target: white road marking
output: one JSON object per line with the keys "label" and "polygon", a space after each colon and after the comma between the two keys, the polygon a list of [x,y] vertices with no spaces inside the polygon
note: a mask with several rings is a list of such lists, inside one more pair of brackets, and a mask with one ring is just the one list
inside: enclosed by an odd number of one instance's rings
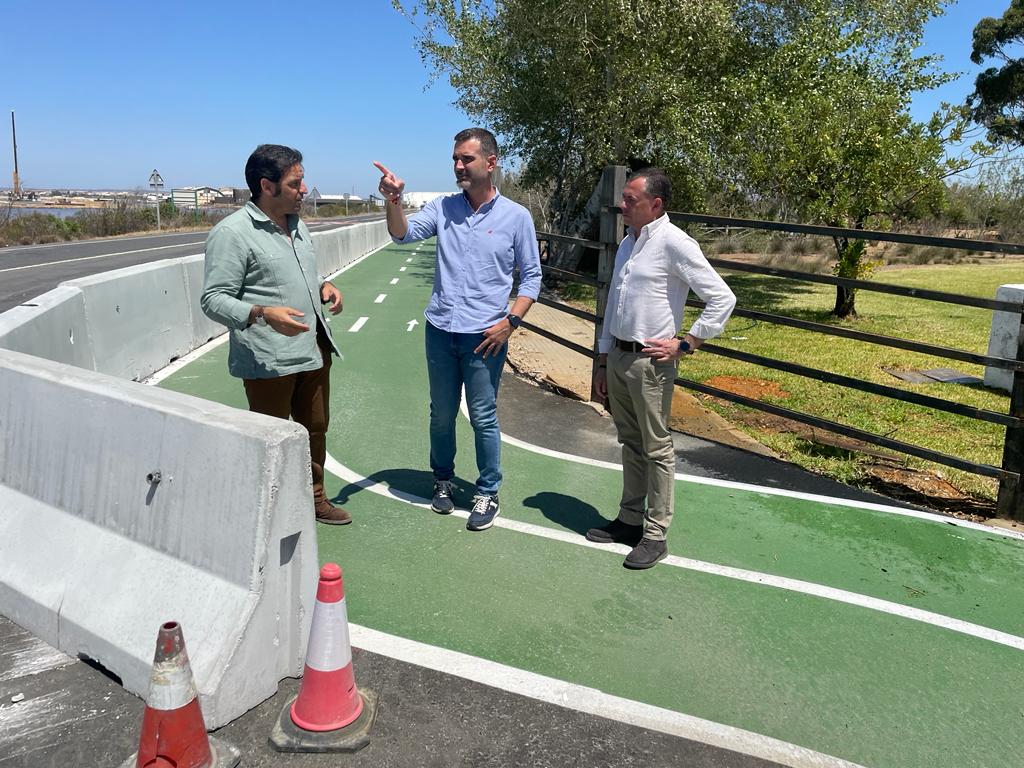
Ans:
{"label": "white road marking", "polygon": [[411,332],[414,328],[414,327],[418,325],[418,321],[414,319],[410,320],[407,324],[407,332]]}
{"label": "white road marking", "polygon": [[792,768],[859,768],[857,764],[763,735],[606,693],[593,688],[567,682],[496,662],[388,634],[358,624],[349,624],[351,643],[357,647],[384,656],[576,711],[730,750]]}
{"label": "white road marking", "polygon": [[[23,266],[0,269],[0,273],[10,272],[42,267],[114,257],[155,251],[174,248],[179,248],[198,244],[196,243],[187,243],[181,244],[169,245],[103,254],[85,257],[73,258],[36,264],[24,265]],[[191,255],[200,255],[198,254],[186,254],[186,256]]]}
{"label": "white road marking", "polygon": [[201,357],[208,352],[226,343],[229,339],[229,335],[226,330],[217,337],[176,360],[142,381],[145,385],[155,385],[167,378]]}
{"label": "white road marking", "polygon": [[357,319],[355,323],[348,329],[348,332],[353,333],[357,332],[365,325],[369,318],[364,316]]}
{"label": "white road marking", "polygon": [[383,302],[386,298],[387,294],[379,294],[376,298],[374,303],[378,304],[383,303]]}
{"label": "white road marking", "polygon": [[413,262],[413,258],[407,258],[406,261],[406,263],[411,263]]}
{"label": "white road marking", "polygon": [[404,266],[402,268],[401,266],[399,272],[405,272],[407,268]]}
{"label": "white road marking", "polygon": [[[1024,651],[1024,638],[940,614],[849,591],[800,580],[670,555],[661,563],[684,569],[785,590],[856,606],[927,624],[993,642]],[[547,539],[622,555],[627,554],[631,549],[624,545],[608,545],[591,542],[582,535],[499,517],[495,521],[494,526]],[[340,463],[328,453],[324,468],[345,482],[362,487],[369,491],[419,506],[429,505],[429,501],[375,483]],[[468,519],[468,513],[457,509],[452,515]]]}
{"label": "white road marking", "polygon": [[399,278],[393,278],[390,282],[389,284],[391,285],[395,285],[399,282]]}
{"label": "white road marking", "polygon": [[[921,519],[952,526],[965,528],[1024,541],[1024,533],[988,526],[973,522],[922,511],[880,504],[738,482],[704,477],[676,472],[675,479],[697,484],[805,500],[837,506],[850,507]],[[502,442],[542,455],[587,465],[607,468],[621,471],[621,465],[596,459],[588,458],[549,449],[526,442],[502,433]],[[461,406],[464,415],[469,419],[464,399]]]}

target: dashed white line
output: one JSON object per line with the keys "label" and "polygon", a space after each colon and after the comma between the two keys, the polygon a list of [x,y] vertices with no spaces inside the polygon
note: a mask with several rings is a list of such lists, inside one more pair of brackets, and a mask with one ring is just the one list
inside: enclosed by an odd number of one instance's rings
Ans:
{"label": "dashed white line", "polygon": [[401,272],[405,272],[407,268],[404,266],[402,267],[400,267],[399,271]]}
{"label": "dashed white line", "polygon": [[399,282],[399,278],[393,278],[390,282],[389,284],[391,285],[395,285]]}
{"label": "dashed white line", "polygon": [[383,303],[383,302],[386,298],[387,294],[379,294],[376,298],[374,302],[374,303],[378,304]]}
{"label": "dashed white line", "polygon": [[348,329],[348,332],[353,333],[357,332],[365,325],[369,318],[366,315],[357,319],[353,325]]}

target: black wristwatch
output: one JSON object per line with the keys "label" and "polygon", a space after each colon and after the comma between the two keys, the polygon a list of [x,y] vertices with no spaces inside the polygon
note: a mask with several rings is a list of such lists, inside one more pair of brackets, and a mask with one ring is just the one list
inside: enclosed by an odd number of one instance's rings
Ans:
{"label": "black wristwatch", "polygon": [[515,330],[519,328],[522,322],[522,318],[514,314],[508,313],[506,317],[512,329]]}
{"label": "black wristwatch", "polygon": [[677,337],[679,341],[679,353],[682,354],[692,355],[694,352],[691,348],[690,344],[686,341],[684,337]]}

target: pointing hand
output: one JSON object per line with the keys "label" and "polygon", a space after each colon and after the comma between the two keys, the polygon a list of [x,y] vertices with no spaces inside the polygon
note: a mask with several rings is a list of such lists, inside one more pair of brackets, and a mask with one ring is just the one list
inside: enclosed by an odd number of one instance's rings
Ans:
{"label": "pointing hand", "polygon": [[404,190],[405,182],[397,177],[387,168],[381,163],[374,161],[373,165],[383,174],[378,189],[384,198],[396,205],[400,203],[402,193]]}

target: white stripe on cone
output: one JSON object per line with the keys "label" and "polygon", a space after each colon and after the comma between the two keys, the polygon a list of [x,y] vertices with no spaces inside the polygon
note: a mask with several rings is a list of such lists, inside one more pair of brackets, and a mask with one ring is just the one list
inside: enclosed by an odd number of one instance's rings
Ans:
{"label": "white stripe on cone", "polygon": [[344,597],[341,601],[328,603],[317,601],[314,615],[305,665],[311,669],[323,672],[332,672],[348,666],[352,659],[348,626],[346,603]]}
{"label": "white stripe on cone", "polygon": [[196,698],[197,693],[185,653],[179,653],[176,657],[153,664],[148,701],[149,708],[164,711],[176,710],[189,704]]}

